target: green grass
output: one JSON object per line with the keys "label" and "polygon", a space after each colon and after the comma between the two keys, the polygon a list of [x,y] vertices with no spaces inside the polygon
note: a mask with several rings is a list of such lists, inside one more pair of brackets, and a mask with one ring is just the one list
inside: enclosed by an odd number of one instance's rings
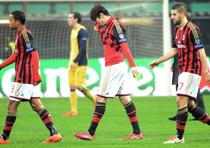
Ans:
{"label": "green grass", "polygon": [[[87,99],[79,99],[78,102],[79,117],[63,117],[62,114],[66,113],[69,109],[69,100],[66,98],[56,98],[52,99],[44,98],[41,100],[50,113],[56,127],[63,137],[63,141],[59,143],[47,145],[42,143],[49,135],[48,131],[40,120],[36,113],[31,109],[29,104],[26,102],[21,103],[18,109],[17,119],[10,136],[10,145],[0,145],[0,147],[11,147],[13,148],[18,147],[22,148],[29,147],[78,147],[83,147],[124,148],[148,148],[171,147],[180,147],[179,145],[163,145],[162,142],[166,140],[171,136],[175,135],[176,132],[175,127],[175,122],[168,120],[168,117],[173,116],[176,111],[175,97],[139,97],[137,98],[133,98],[133,102],[135,103],[137,110],[141,128],[144,136],[144,140],[138,141],[124,141],[120,139],[128,135],[132,130],[124,109],[117,98],[108,100],[106,112],[99,125],[96,132],[96,137],[94,141],[83,141],[76,139],[73,135],[74,132],[83,132],[87,130],[90,124],[93,112],[93,104]],[[192,148],[199,147],[209,147],[210,139],[210,131],[208,126],[197,121],[188,121],[185,133],[185,143],[181,147],[186,147]],[[2,130],[7,110],[8,99],[0,99],[0,128]],[[205,103],[207,112],[209,112],[210,102],[209,96],[204,96]],[[189,115],[188,119],[192,119],[193,117]]]}

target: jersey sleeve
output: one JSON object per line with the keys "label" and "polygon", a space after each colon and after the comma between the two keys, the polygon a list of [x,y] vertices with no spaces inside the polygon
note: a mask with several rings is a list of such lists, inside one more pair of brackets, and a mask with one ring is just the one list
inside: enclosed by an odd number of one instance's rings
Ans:
{"label": "jersey sleeve", "polygon": [[115,25],[113,28],[113,33],[114,31],[113,36],[116,40],[118,44],[120,44],[126,42],[127,42],[126,36],[125,32],[127,32],[125,30],[121,25],[117,26]]}
{"label": "jersey sleeve", "polygon": [[197,28],[192,28],[192,32],[191,30],[190,35],[192,41],[194,45],[195,50],[199,50],[199,49],[203,48],[203,46],[201,34],[200,30]]}
{"label": "jersey sleeve", "polygon": [[76,63],[80,61],[82,58],[84,54],[86,54],[87,43],[88,37],[88,33],[86,29],[81,29],[78,34],[78,40],[79,52],[77,56],[73,61]]}
{"label": "jersey sleeve", "polygon": [[25,28],[24,30],[23,28],[22,33],[23,40],[25,43],[24,42],[25,51],[28,53],[32,51],[36,50],[35,44],[33,38],[32,34],[30,33],[32,32],[26,32]]}

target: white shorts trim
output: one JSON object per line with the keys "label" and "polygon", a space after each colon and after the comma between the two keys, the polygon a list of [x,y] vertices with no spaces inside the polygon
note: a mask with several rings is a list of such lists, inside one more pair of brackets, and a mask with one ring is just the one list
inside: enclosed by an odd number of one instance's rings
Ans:
{"label": "white shorts trim", "polygon": [[193,98],[197,98],[197,95],[201,79],[201,75],[200,77],[199,75],[187,72],[184,72],[180,74],[178,78],[178,86],[177,95],[185,95]]}

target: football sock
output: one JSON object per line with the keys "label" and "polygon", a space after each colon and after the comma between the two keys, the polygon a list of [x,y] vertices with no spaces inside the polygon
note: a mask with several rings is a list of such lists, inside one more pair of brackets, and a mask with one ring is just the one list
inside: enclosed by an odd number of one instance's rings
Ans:
{"label": "football sock", "polygon": [[70,98],[71,112],[78,113],[77,108],[77,98],[78,100],[77,95],[75,90],[71,91],[70,92],[70,96],[69,100]]}
{"label": "football sock", "polygon": [[210,125],[210,119],[206,112],[202,109],[199,107],[195,105],[193,105],[188,108],[188,109],[190,113],[192,113],[193,116],[197,119],[204,123],[208,123],[206,124]]}
{"label": "football sock", "polygon": [[177,137],[180,139],[184,138],[183,137],[184,132],[188,116],[188,111],[187,107],[185,107],[183,108],[178,110],[176,119],[176,123]]}
{"label": "football sock", "polygon": [[139,134],[141,132],[140,129],[138,122],[138,118],[136,113],[136,109],[135,106],[131,100],[128,104],[124,105],[126,112],[129,118],[131,124],[133,128],[133,133],[135,134]]}
{"label": "football sock", "polygon": [[50,115],[48,111],[44,108],[42,109],[38,112],[38,113],[41,119],[50,132],[50,134],[51,136],[57,134],[58,133],[56,129],[55,128]]}
{"label": "football sock", "polygon": [[90,89],[84,88],[84,91],[83,89],[82,93],[93,102],[95,103],[96,102],[96,98],[93,96],[89,90]]}
{"label": "football sock", "polygon": [[95,131],[99,123],[105,112],[106,107],[106,103],[104,103],[96,102],[96,106],[93,117],[92,116],[92,121],[89,129],[88,130],[89,133],[93,136],[95,133]]}
{"label": "football sock", "polygon": [[13,126],[16,120],[16,115],[7,115],[5,121],[4,127],[3,130],[3,134],[2,135],[4,140],[9,139],[10,134]]}

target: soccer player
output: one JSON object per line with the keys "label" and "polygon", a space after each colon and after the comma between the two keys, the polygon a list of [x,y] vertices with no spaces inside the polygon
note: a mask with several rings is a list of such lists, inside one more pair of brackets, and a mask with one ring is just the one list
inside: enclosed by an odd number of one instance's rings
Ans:
{"label": "soccer player", "polygon": [[[178,66],[178,57],[177,53],[174,57],[174,62],[172,66],[172,70],[173,74],[172,79],[172,84],[175,85],[176,85],[176,91],[178,87],[178,77],[179,73]],[[200,88],[198,91],[197,97],[195,101],[197,106],[198,106],[204,110],[205,112],[205,108],[204,101],[202,95],[201,91],[200,93]],[[168,118],[169,120],[174,121],[176,120],[176,115]],[[195,118],[193,119],[191,120],[198,120]]]}
{"label": "soccer player", "polygon": [[81,14],[77,12],[73,12],[69,14],[68,19],[68,24],[71,28],[70,39],[71,49],[70,54],[70,58],[68,70],[68,74],[70,90],[70,94],[69,101],[70,99],[71,110],[62,116],[68,117],[71,116],[78,116],[77,103],[77,98],[76,89],[83,93],[86,97],[92,101],[95,107],[95,103],[96,99],[86,87],[86,73],[88,61],[88,34],[87,30],[84,26],[80,24],[82,20]]}
{"label": "soccer player", "polygon": [[187,123],[188,113],[189,112],[197,119],[209,125],[210,125],[210,119],[206,112],[195,104],[195,99],[196,99],[201,79],[201,73],[203,72],[206,79],[209,84],[210,82],[210,74],[208,71],[208,65],[205,50],[201,38],[201,34],[200,30],[196,25],[191,22],[187,21],[187,6],[183,3],[177,3],[172,6],[171,13],[171,18],[175,25],[176,25],[174,33],[172,48],[164,55],[157,60],[151,62],[149,67],[153,68],[163,62],[167,61],[178,53],[179,76],[178,78],[177,101],[177,105],[178,109],[177,113],[176,128],[177,131],[176,136],[171,137],[168,141],[164,142],[164,144],[184,143],[184,134],[186,123]]}
{"label": "soccer player", "polygon": [[31,32],[27,29],[25,25],[26,19],[25,14],[21,11],[13,11],[9,17],[9,29],[17,31],[15,42],[15,52],[5,61],[0,65],[0,69],[1,69],[15,62],[15,76],[14,81],[11,86],[11,93],[9,96],[8,110],[4,126],[2,135],[0,137],[0,144],[10,144],[9,138],[12,128],[16,120],[16,115],[18,107],[21,101],[29,101],[30,104],[33,110],[38,113],[38,114],[50,133],[50,137],[42,143],[54,143],[62,140],[61,136],[56,129],[53,123],[50,115],[43,105],[40,100],[39,94],[37,92],[37,88],[40,82],[41,82],[41,78],[38,72],[39,70],[39,57],[37,49],[35,46],[34,40]]}
{"label": "soccer player", "polygon": [[139,74],[138,70],[136,66],[132,55],[129,48],[125,35],[125,28],[119,20],[114,17],[110,15],[107,9],[100,5],[94,6],[90,12],[90,16],[91,20],[95,22],[94,30],[98,32],[101,38],[102,44],[103,42],[105,61],[105,73],[103,78],[102,78],[98,87],[96,99],[96,106],[88,132],[82,133],[74,133],[74,136],[80,139],[85,140],[94,140],[95,136],[96,129],[99,123],[105,112],[107,98],[113,98],[118,95],[120,101],[125,109],[133,129],[133,132],[127,137],[123,138],[123,140],[139,140],[144,139],[138,123],[138,119],[135,106],[131,99],[130,94],[128,83],[128,73],[125,67],[127,66],[124,60],[124,55],[125,55],[131,68],[131,72],[134,76]]}

